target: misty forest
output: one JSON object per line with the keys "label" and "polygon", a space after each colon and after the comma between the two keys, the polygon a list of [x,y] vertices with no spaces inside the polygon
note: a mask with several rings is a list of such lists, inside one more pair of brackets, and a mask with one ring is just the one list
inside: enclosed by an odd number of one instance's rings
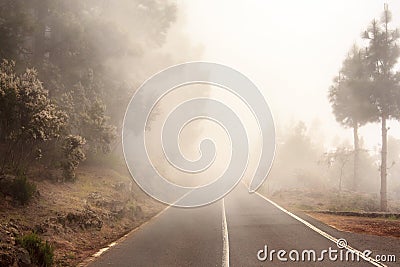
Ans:
{"label": "misty forest", "polygon": [[[144,0],[123,0],[119,1],[99,0],[0,0],[0,266],[16,266],[22,262],[42,266],[75,266],[100,248],[140,225],[164,208],[163,204],[153,200],[140,190],[129,176],[122,153],[121,134],[126,107],[135,91],[150,75],[174,64],[202,59],[203,48],[192,43],[181,27],[179,8],[174,1]],[[400,123],[400,75],[398,62],[400,55],[400,30],[392,23],[392,13],[386,4],[382,14],[360,30],[360,36],[354,36],[358,41],[343,56],[343,62],[328,88],[319,88],[325,92],[335,119],[342,128],[352,131],[353,140],[337,137],[335,146],[327,146],[320,129],[321,121],[316,120],[310,124],[297,119],[288,123],[275,122],[277,143],[275,158],[269,177],[259,191],[263,194],[292,209],[335,212],[381,212],[400,213],[400,138],[392,135],[387,122]],[[374,125],[379,146],[367,148],[360,130],[367,125]]]}
{"label": "misty forest", "polygon": [[[400,156],[400,140],[388,135],[390,129],[387,125],[388,120],[399,120],[400,110],[400,74],[397,69],[397,65],[400,54],[398,43],[400,36],[400,31],[391,25],[391,13],[386,4],[385,9],[380,19],[375,19],[362,31],[360,41],[364,41],[365,47],[354,44],[347,54],[327,94],[336,120],[342,127],[353,129],[353,142],[339,140],[336,147],[325,149],[319,133],[319,122],[315,121],[308,127],[301,121],[293,124],[278,134],[278,147],[275,165],[272,170],[271,184],[266,187],[282,188],[282,179],[288,181],[283,186],[331,188],[335,191],[349,193],[360,192],[359,198],[366,198],[368,205],[367,209],[384,211],[388,211],[388,199],[400,200],[400,168],[399,164]],[[380,147],[375,150],[363,148],[363,139],[358,130],[366,124],[378,124],[377,130],[381,133]]]}
{"label": "misty forest", "polygon": [[[67,244],[62,240],[74,239],[71,234],[77,229],[104,228],[103,220],[110,221],[105,239],[94,241],[99,246],[125,232],[150,216],[161,207],[156,204],[139,203],[140,196],[130,193],[132,183],[123,165],[121,146],[121,126],[126,106],[135,89],[152,73],[180,61],[198,59],[202,49],[192,46],[175,23],[177,12],[176,5],[168,1],[80,1],[0,1],[0,122],[0,179],[1,203],[0,244],[10,238],[1,235],[3,222],[12,221],[18,211],[15,205],[32,205],[36,208],[28,208],[30,214],[22,221],[13,223],[24,225],[37,234],[60,235],[60,240],[52,239],[53,245],[69,252],[56,254],[57,262],[74,262],[82,260],[77,244],[91,247],[90,236],[82,237]],[[36,241],[43,244],[39,251],[33,252],[32,263],[49,265],[53,260],[53,249],[36,234],[30,234],[20,242],[24,247],[36,246]],[[14,261],[14,248],[0,252],[1,266],[7,266]],[[65,223],[73,231],[64,233]],[[122,170],[123,174],[115,174],[113,169]],[[15,231],[22,232],[24,228],[15,226]],[[76,183],[64,187],[59,183]],[[86,167],[79,173],[79,168],[83,163]],[[106,176],[117,176],[106,182]],[[19,243],[12,236],[11,244]],[[181,46],[179,53],[174,49]]]}

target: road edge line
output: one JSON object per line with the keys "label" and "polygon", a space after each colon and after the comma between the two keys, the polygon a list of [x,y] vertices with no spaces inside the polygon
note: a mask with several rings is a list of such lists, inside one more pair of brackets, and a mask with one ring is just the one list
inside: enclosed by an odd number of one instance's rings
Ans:
{"label": "road edge line", "polygon": [[[337,243],[338,239],[320,229],[307,221],[301,218],[287,210],[271,200],[257,192],[254,192],[254,193],[285,213],[300,222],[329,240],[335,243]],[[373,258],[364,256],[362,252],[350,246],[346,246],[346,249],[351,251],[357,255],[357,254],[366,261],[374,265],[374,266],[383,267],[387,267],[387,265],[377,261]]]}
{"label": "road edge line", "polygon": [[229,239],[227,223],[226,215],[225,204],[224,199],[222,199],[222,229],[223,245],[223,249],[222,266],[225,267],[229,267]]}
{"label": "road edge line", "polygon": [[77,267],[85,267],[98,258],[111,248],[125,240],[132,234],[141,229],[167,211],[173,205],[169,205],[148,220],[144,222],[138,226],[134,228],[124,235],[115,241],[100,249],[84,260],[82,262],[78,263]]}
{"label": "road edge line", "polygon": [[128,238],[128,236],[132,234],[146,226],[146,225],[154,220],[160,216],[168,210],[169,208],[174,207],[174,205],[182,199],[192,191],[189,191],[180,198],[173,203],[173,204],[169,205],[148,220],[144,222],[124,235],[115,241],[104,247],[100,249],[95,253],[88,257],[77,265],[77,267],[85,267],[95,260],[111,248]]}

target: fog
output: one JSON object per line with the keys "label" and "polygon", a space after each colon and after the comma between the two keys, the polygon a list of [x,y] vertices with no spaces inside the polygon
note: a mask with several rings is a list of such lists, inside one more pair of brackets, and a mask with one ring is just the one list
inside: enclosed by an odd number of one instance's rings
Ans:
{"label": "fog", "polygon": [[[328,91],[352,45],[366,46],[366,42],[361,38],[361,34],[374,18],[380,19],[384,1],[322,1],[213,1],[178,1],[175,11],[166,14],[175,18],[160,18],[158,27],[163,28],[161,36],[153,36],[153,21],[141,20],[140,7],[137,16],[131,16],[120,5],[109,5],[110,9],[105,13],[108,19],[125,31],[133,42],[131,49],[141,56],[128,56],[108,59],[107,64],[130,82],[130,95],[150,76],[171,65],[198,60],[220,63],[234,68],[248,77],[257,85],[269,104],[275,120],[277,141],[276,158],[268,181],[264,186],[270,191],[293,187],[347,189],[351,188],[352,172],[352,129],[344,129],[335,119],[328,98]],[[180,147],[185,157],[193,161],[202,156],[198,146],[203,138],[212,138],[215,142],[218,156],[212,167],[205,172],[194,175],[181,172],[169,164],[163,154],[160,136],[164,122],[169,113],[178,103],[197,97],[210,96],[227,104],[239,115],[247,129],[251,151],[245,177],[249,182],[258,164],[261,149],[256,120],[252,117],[249,109],[234,96],[221,88],[197,85],[184,87],[169,94],[156,105],[147,136],[150,157],[159,172],[172,182],[188,186],[206,184],[218,178],[228,165],[231,153],[229,140],[223,130],[209,121],[190,123],[179,137]],[[362,171],[358,182],[359,190],[377,194],[380,183],[379,177],[381,140],[380,124],[370,123],[361,127],[359,133],[362,150],[360,163]],[[400,188],[399,150],[397,146],[400,138],[400,125],[398,121],[389,121],[389,191],[397,196]],[[392,25],[400,26],[400,2],[388,1],[393,17]]]}
{"label": "fog", "polygon": [[[320,233],[300,216],[302,211],[328,225],[334,225],[317,217],[343,222],[336,228],[357,232],[397,237],[395,221],[400,211],[400,0],[394,0],[264,0],[235,1],[227,0],[0,0],[0,211],[0,260],[0,266],[24,264],[75,266],[79,264],[99,265],[114,262],[142,266],[149,260],[156,264],[201,265],[223,264],[252,265],[264,250],[254,249],[265,241],[261,236],[266,233],[272,243],[291,245],[282,241],[310,230],[300,228],[301,223]],[[345,250],[348,242],[330,235],[329,231],[322,235],[330,240],[310,240],[294,243],[295,248],[325,245],[332,241]],[[245,235],[251,239],[237,256],[229,252],[229,244],[236,250]],[[374,252],[384,252],[384,239],[376,239]],[[293,218],[302,222],[291,229]],[[366,242],[359,234],[360,245]],[[347,221],[342,215],[353,216]],[[161,249],[161,253],[149,253]]]}
{"label": "fog", "polygon": [[[272,171],[265,186],[271,191],[291,187],[338,188],[339,171],[343,168],[343,188],[350,188],[352,172],[352,158],[348,155],[343,165],[338,158],[333,165],[329,163],[329,152],[341,150],[352,150],[353,134],[351,129],[346,129],[336,122],[327,95],[333,79],[337,75],[348,52],[355,43],[362,47],[367,44],[360,36],[374,18],[380,19],[383,9],[383,4],[388,2],[393,15],[392,25],[396,27],[400,25],[400,3],[396,1],[278,1],[207,1],[178,1],[179,17],[183,31],[193,43],[203,49],[201,60],[215,62],[228,65],[237,69],[254,81],[266,98],[274,116],[277,129],[277,153]],[[359,133],[363,149],[362,156],[362,171],[359,190],[378,194],[380,182],[379,175],[381,138],[380,125],[376,123],[369,123],[361,128]],[[389,121],[389,154],[389,187],[398,197],[400,171],[397,144],[400,137],[400,125],[398,121]],[[249,178],[257,163],[258,148],[252,119],[243,114],[247,112],[239,103],[222,90],[214,87],[209,95],[223,100],[238,110],[248,127],[253,145],[246,177]],[[214,129],[203,125],[203,135],[218,135]]]}
{"label": "fog", "polygon": [[[73,173],[86,154],[89,162],[103,152],[109,152],[122,158],[122,131],[124,114],[129,101],[148,78],[170,66],[191,61],[205,61],[218,63],[232,67],[246,76],[256,84],[269,105],[275,121],[277,149],[275,162],[267,185],[272,191],[285,187],[308,187],[313,183],[322,187],[350,187],[352,164],[349,154],[353,148],[353,131],[341,126],[335,119],[328,98],[328,92],[340,70],[344,60],[355,43],[364,48],[368,43],[360,37],[374,18],[380,18],[383,8],[383,1],[251,1],[139,1],[87,1],[73,1],[43,2],[39,5],[29,5],[22,1],[2,1],[0,13],[10,21],[18,21],[10,26],[0,24],[6,38],[1,40],[0,54],[2,58],[16,60],[18,72],[30,66],[38,70],[37,75],[51,99],[66,116],[61,119],[45,129],[58,129],[54,136],[28,147],[30,151],[47,150],[43,162],[64,161],[62,143],[72,135],[78,138],[78,147],[82,152],[71,170]],[[225,103],[239,116],[248,132],[250,152],[245,178],[250,180],[256,168],[266,162],[260,162],[261,141],[257,121],[241,100],[225,90],[216,86],[192,85],[176,89],[155,105],[154,113],[150,117],[146,139],[151,160],[157,163],[157,171],[168,174],[168,179],[189,185],[208,183],[224,172],[232,152],[229,139],[224,130],[208,121],[190,123],[179,135],[180,148],[185,157],[193,161],[201,157],[200,144],[204,138],[214,138],[219,157],[212,168],[192,181],[168,163],[163,154],[160,133],[166,118],[178,103],[198,97],[212,97]],[[359,133],[362,152],[363,180],[358,181],[365,191],[378,192],[381,142],[380,124],[369,123],[360,128]],[[388,120],[389,154],[388,163],[389,189],[399,191],[400,164],[399,154],[400,122]],[[393,17],[392,26],[400,26],[400,2],[388,1]],[[10,146],[7,137],[15,134],[12,128],[0,141]],[[146,104],[147,98],[153,97],[152,92],[147,92],[139,104]],[[333,152],[343,152],[345,159],[333,158]],[[3,122],[7,125],[9,118],[4,114]],[[343,183],[337,184],[338,174]]]}
{"label": "fog", "polygon": [[[234,67],[248,76],[258,85],[271,107],[278,128],[288,127],[300,120],[305,122],[309,126],[317,123],[325,138],[324,143],[327,147],[335,146],[336,139],[352,139],[351,130],[345,130],[336,122],[327,98],[327,93],[333,79],[338,73],[343,60],[354,43],[365,44],[360,35],[374,18],[379,19],[383,10],[383,3],[388,2],[393,15],[393,26],[400,26],[400,3],[396,1],[320,1],[316,0],[296,1],[207,1],[179,1],[179,7],[183,10],[185,23],[184,30],[195,44],[201,44],[204,48],[203,60],[217,62]],[[366,145],[373,150],[380,136],[379,125],[371,125],[362,128],[360,134],[364,137]],[[393,122],[388,133],[400,139],[400,130],[399,123]]]}

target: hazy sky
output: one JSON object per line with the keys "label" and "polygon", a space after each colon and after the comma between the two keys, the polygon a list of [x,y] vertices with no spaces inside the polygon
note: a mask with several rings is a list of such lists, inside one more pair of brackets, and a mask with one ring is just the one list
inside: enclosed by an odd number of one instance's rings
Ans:
{"label": "hazy sky", "polygon": [[[262,91],[271,107],[277,124],[284,127],[297,120],[302,120],[310,124],[316,121],[320,121],[323,134],[329,137],[328,142],[334,140],[336,136],[351,138],[351,130],[344,131],[335,121],[327,97],[328,89],[332,82],[332,78],[337,74],[348,51],[355,42],[362,46],[361,35],[373,18],[379,18],[383,10],[383,2],[388,2],[393,15],[393,26],[400,27],[400,1],[364,0],[343,0],[325,1],[317,0],[269,1],[195,0],[183,1],[178,2],[181,12],[180,20],[184,26],[184,30],[194,43],[204,46],[203,59],[228,65],[242,72],[255,82]],[[372,146],[379,141],[380,131],[378,124],[365,127],[361,132],[368,145]],[[399,122],[392,123],[389,133],[400,138]]]}

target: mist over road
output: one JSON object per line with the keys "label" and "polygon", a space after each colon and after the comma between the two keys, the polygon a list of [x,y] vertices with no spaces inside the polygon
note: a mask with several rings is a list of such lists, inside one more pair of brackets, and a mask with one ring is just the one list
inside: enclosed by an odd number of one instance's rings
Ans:
{"label": "mist over road", "polygon": [[[170,207],[162,214],[134,232],[88,265],[91,266],[232,266],[364,266],[374,266],[362,259],[358,262],[330,261],[326,252],[323,261],[301,261],[301,253],[305,250],[315,250],[317,260],[320,256],[322,250],[339,250],[336,244],[289,215],[256,194],[249,194],[244,186],[240,185],[223,200],[205,207],[192,209],[176,208]],[[268,255],[271,250],[275,250],[272,262],[270,257],[261,262],[256,256],[266,256],[263,252],[257,253],[268,245]],[[297,250],[300,254],[300,261],[291,261],[288,255],[291,250]],[[277,251],[282,249],[288,253],[284,256],[289,260],[285,262],[278,260]],[[227,233],[224,229],[224,213],[226,217]],[[358,244],[348,244],[356,248]]]}

